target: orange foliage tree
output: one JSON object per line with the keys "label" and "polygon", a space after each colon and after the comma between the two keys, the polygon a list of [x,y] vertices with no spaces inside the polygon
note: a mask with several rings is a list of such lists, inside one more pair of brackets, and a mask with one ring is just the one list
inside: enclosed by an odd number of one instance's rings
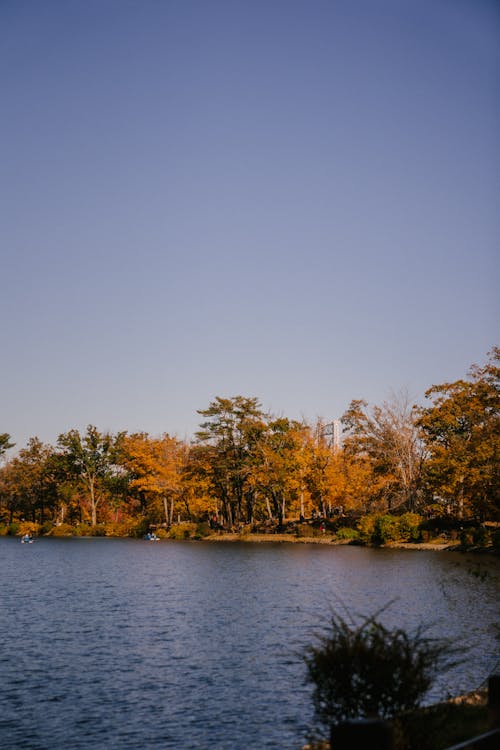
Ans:
{"label": "orange foliage tree", "polygon": [[432,405],[421,410],[419,423],[430,454],[425,473],[427,486],[430,492],[447,501],[451,510],[460,517],[465,513],[476,515],[480,518],[500,519],[500,348],[495,347],[489,355],[489,362],[482,367],[472,366],[466,379],[431,387],[426,394]]}
{"label": "orange foliage tree", "polygon": [[129,487],[139,494],[143,502],[144,509],[149,517],[156,522],[164,521],[167,525],[171,525],[182,498],[183,488],[182,480],[186,457],[186,445],[176,438],[165,434],[158,438],[151,437],[146,433],[136,433],[124,437],[121,449],[122,461],[129,474]]}

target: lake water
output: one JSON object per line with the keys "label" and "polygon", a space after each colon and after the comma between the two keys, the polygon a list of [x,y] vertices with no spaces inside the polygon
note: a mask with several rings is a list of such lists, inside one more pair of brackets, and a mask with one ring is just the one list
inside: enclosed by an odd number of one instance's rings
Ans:
{"label": "lake water", "polygon": [[467,648],[464,663],[438,679],[429,700],[476,688],[498,663],[498,603],[500,560],[440,552],[381,550],[344,546],[232,543],[160,542],[111,539],[42,539],[25,546],[16,539],[1,538],[0,543],[0,747],[45,750],[133,748],[139,749],[292,750],[302,747],[312,719],[310,695],[301,655],[333,608],[342,607],[366,615],[394,600],[381,616],[387,624],[411,628],[420,623],[432,624],[432,634],[451,636]]}

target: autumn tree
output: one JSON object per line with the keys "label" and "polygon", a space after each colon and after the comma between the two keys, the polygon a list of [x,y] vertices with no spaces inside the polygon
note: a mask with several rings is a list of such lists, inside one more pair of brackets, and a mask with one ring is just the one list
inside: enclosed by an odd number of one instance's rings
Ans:
{"label": "autumn tree", "polygon": [[101,433],[94,425],[89,425],[84,435],[75,429],[60,435],[58,439],[58,445],[65,460],[69,474],[81,484],[84,489],[90,509],[92,526],[97,525],[97,508],[109,494],[119,472],[117,465],[118,456],[117,452],[124,435],[120,433],[114,437],[110,432]]}
{"label": "autumn tree", "polygon": [[345,476],[342,471],[341,449],[333,445],[328,438],[326,426],[322,420],[317,420],[315,427],[309,431],[309,438],[305,450],[307,461],[307,468],[306,481],[313,504],[318,512],[324,516],[330,513],[334,507],[343,507],[345,503]]}
{"label": "autumn tree", "polygon": [[379,497],[377,490],[377,480],[374,476],[373,466],[368,456],[342,449],[336,457],[337,469],[337,484],[340,490],[339,501],[344,509],[355,512],[366,512],[370,507],[372,502],[376,503],[375,498]]}
{"label": "autumn tree", "polygon": [[281,526],[292,503],[296,506],[303,488],[303,464],[301,460],[301,454],[303,446],[303,434],[306,428],[303,424],[282,417],[269,422],[266,430],[262,432],[256,453],[258,461],[254,475],[260,493],[265,497],[269,516],[278,520],[278,524]]}
{"label": "autumn tree", "polygon": [[214,495],[207,465],[201,470],[198,461],[205,462],[207,457],[197,452],[199,446],[184,443],[183,448],[183,459],[181,488],[180,507],[187,515],[188,519],[195,521],[210,520],[217,515],[218,507],[218,500]]}
{"label": "autumn tree", "polygon": [[353,400],[341,419],[346,433],[344,440],[344,451],[351,460],[363,462],[368,461],[371,471],[370,490],[367,500],[376,506],[389,509],[402,508],[414,510],[420,501],[422,472],[425,458],[425,447],[420,436],[415,409],[410,403],[408,396],[405,392],[401,392],[379,406],[370,409],[365,400]]}
{"label": "autumn tree", "polygon": [[[2,467],[0,462],[0,518],[5,521],[8,516],[12,522],[12,496],[11,496],[9,483],[7,480],[7,472],[4,467]],[[10,435],[7,433],[0,433],[0,461],[7,450],[15,445],[10,440]]]}
{"label": "autumn tree", "polygon": [[482,367],[473,364],[466,379],[433,386],[426,392],[426,398],[431,401],[431,405],[421,410],[418,423],[421,428],[430,456],[426,466],[426,481],[431,492],[448,501],[460,517],[465,512],[471,512],[480,517],[498,518],[500,514],[499,500],[500,496],[500,348],[496,347],[489,354],[489,361]]}
{"label": "autumn tree", "polygon": [[230,398],[215,397],[207,409],[197,411],[204,419],[196,436],[197,447],[195,449],[197,464],[209,479],[214,493],[218,500],[220,513],[230,527],[235,523],[252,518],[255,495],[255,484],[248,480],[254,470],[255,448],[266,426],[266,417],[257,398],[237,396]]}
{"label": "autumn tree", "polygon": [[145,499],[146,512],[154,520],[159,522],[162,517],[168,525],[172,524],[176,502],[180,501],[182,494],[182,480],[183,470],[186,459],[186,446],[176,438],[165,434],[159,438],[150,437],[147,433],[139,433],[123,437],[121,448],[121,455],[129,475],[129,487],[139,493],[141,497]]}
{"label": "autumn tree", "polygon": [[0,497],[4,506],[8,511],[11,522],[15,516],[43,523],[47,513],[51,515],[55,512],[58,497],[57,486],[57,475],[54,462],[54,449],[50,446],[43,443],[37,438],[33,437],[28,441],[28,445],[24,448],[1,469],[0,476]]}

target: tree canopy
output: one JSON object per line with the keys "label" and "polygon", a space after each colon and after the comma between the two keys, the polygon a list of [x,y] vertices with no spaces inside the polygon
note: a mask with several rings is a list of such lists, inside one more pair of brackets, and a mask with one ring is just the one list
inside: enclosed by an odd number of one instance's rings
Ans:
{"label": "tree canopy", "polygon": [[11,436],[7,433],[2,433],[0,436],[0,457],[9,449],[16,445],[10,441]]}
{"label": "tree canopy", "polygon": [[431,405],[422,409],[418,420],[429,454],[425,467],[426,484],[430,491],[454,504],[460,517],[468,510],[482,517],[496,516],[500,495],[500,350],[497,346],[490,353],[488,363],[481,367],[476,365],[472,366],[467,378],[430,387],[425,394]]}
{"label": "tree canopy", "polygon": [[456,518],[499,519],[500,391],[500,350],[494,347],[485,365],[473,365],[465,378],[429,387],[425,395],[427,404],[414,406],[404,391],[373,407],[361,398],[352,401],[342,417],[343,444],[330,442],[327,426],[321,418],[312,424],[265,412],[257,397],[216,397],[207,407],[198,411],[202,423],[191,442],[168,434],[152,436],[146,433],[104,432],[90,424],[82,434],[76,428],[60,435],[55,446],[45,445],[36,437],[9,459],[4,453],[14,445],[8,433],[0,434],[0,524],[22,519],[39,522],[96,524],[136,519],[169,527],[177,520],[211,523],[226,530],[267,523],[282,526],[287,520],[353,514],[426,512],[426,508],[438,506]]}

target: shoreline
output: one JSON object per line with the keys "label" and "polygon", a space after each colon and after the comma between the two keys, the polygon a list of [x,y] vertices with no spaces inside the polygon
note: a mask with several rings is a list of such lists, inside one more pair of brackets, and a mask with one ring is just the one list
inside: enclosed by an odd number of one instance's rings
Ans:
{"label": "shoreline", "polygon": [[[215,543],[272,544],[340,546],[349,546],[373,549],[386,549],[421,551],[435,551],[439,552],[448,551],[475,554],[499,555],[498,551],[491,546],[487,547],[464,547],[454,541],[417,542],[393,541],[378,545],[367,543],[354,542],[350,539],[337,539],[331,535],[298,537],[291,534],[281,533],[248,533],[227,532],[223,533],[213,533],[206,536],[190,536],[183,539],[162,536],[155,540],[163,542],[182,541],[200,542],[211,544]],[[137,541],[149,541],[139,537],[115,534],[103,535],[44,534],[39,536],[35,534],[32,541],[43,539],[133,539]],[[1,537],[9,538],[21,539],[21,535],[12,536],[8,535],[1,535]]]}
{"label": "shoreline", "polygon": [[460,545],[443,542],[434,543],[430,542],[417,543],[413,542],[390,542],[384,545],[352,544],[350,540],[337,540],[332,537],[294,537],[288,534],[253,534],[241,535],[237,533],[225,533],[223,534],[212,534],[196,541],[207,542],[211,543],[215,542],[234,543],[232,542],[255,543],[310,544],[336,546],[357,546],[376,549],[402,549],[436,551],[490,552],[490,549],[464,549]]}

